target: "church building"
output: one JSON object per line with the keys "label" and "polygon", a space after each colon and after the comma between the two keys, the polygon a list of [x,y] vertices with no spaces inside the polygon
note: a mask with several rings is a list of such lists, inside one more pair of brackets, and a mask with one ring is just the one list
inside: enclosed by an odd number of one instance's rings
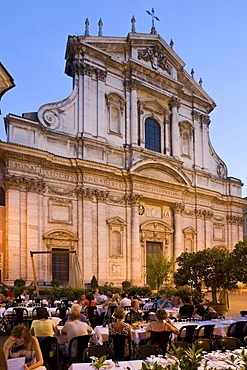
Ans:
{"label": "church building", "polygon": [[136,285],[145,285],[148,281],[148,272],[146,268],[146,257],[161,252],[169,258],[177,258],[183,251],[194,252],[207,248],[224,247],[231,251],[243,236],[243,210],[247,200],[242,198],[242,181],[228,175],[227,166],[217,154],[211,143],[209,134],[210,114],[217,105],[202,87],[202,81],[196,83],[193,71],[187,73],[184,61],[175,53],[173,42],[168,44],[152,27],[151,34],[137,33],[133,16],[131,32],[125,37],[103,36],[101,20],[97,37],[89,34],[89,21],[85,21],[85,36],[68,36],[65,72],[73,81],[72,93],[62,101],[47,103],[40,107],[38,112],[24,113],[20,116],[10,114],[4,119],[8,142],[0,142],[0,187],[2,198],[0,209],[4,209],[4,222],[0,222],[1,248],[1,281],[9,284],[19,277],[31,282],[34,278],[31,263],[30,252],[47,252],[34,255],[38,279],[49,281],[56,278],[66,285],[72,265],[72,252],[76,252],[81,267],[83,284],[90,282],[93,274],[100,284],[113,282],[116,286],[126,279]]}

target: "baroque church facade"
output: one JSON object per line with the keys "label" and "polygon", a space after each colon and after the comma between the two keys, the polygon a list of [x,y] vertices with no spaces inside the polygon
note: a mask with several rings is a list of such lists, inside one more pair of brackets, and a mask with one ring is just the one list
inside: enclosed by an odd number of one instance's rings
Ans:
{"label": "baroque church facade", "polygon": [[59,102],[45,104],[35,113],[25,113],[21,116],[10,114],[5,119],[7,142],[0,142],[0,187],[4,195],[5,223],[1,224],[2,246],[2,281],[9,283],[21,277],[27,281],[33,281],[30,252],[48,252],[34,255],[38,280],[50,280],[57,278],[66,283],[72,266],[72,254],[66,253],[76,251],[81,266],[83,283],[90,282],[93,274],[101,284],[112,282],[116,285],[127,279],[137,286],[147,283],[146,257],[161,252],[169,258],[177,258],[183,251],[194,252],[205,248],[224,247],[231,250],[239,240],[243,240],[243,208],[247,202],[241,196],[242,181],[228,176],[226,164],[219,158],[210,141],[210,114],[215,107],[214,101],[194,79],[194,75],[187,72],[183,61],[163,38],[155,32],[148,34],[137,33],[132,18],[132,31],[125,37],[102,37],[101,23],[98,36],[90,36],[87,21],[85,36],[68,36],[65,73],[73,79],[73,89],[70,96]]}

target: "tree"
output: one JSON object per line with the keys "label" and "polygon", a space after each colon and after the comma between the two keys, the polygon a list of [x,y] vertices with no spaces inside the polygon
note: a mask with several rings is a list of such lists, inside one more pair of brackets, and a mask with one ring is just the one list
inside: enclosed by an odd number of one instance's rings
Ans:
{"label": "tree", "polygon": [[230,267],[232,268],[232,272],[235,276],[236,280],[245,284],[247,283],[247,240],[243,241],[241,241],[236,245],[234,249],[230,254]]}
{"label": "tree", "polygon": [[174,275],[174,280],[177,285],[187,285],[200,291],[203,283],[206,287],[211,289],[212,293],[212,304],[218,304],[217,293],[220,289],[228,289],[230,290],[236,288],[237,279],[236,278],[231,267],[231,257],[229,252],[224,248],[214,248],[212,249],[207,249],[193,253],[184,253],[177,259],[178,267],[177,271]]}
{"label": "tree", "polygon": [[147,255],[147,266],[146,264],[148,278],[152,289],[158,289],[158,291],[161,284],[162,284],[169,279],[170,276],[173,271],[173,261],[167,260],[169,259],[165,257],[162,252],[161,252],[156,255]]}

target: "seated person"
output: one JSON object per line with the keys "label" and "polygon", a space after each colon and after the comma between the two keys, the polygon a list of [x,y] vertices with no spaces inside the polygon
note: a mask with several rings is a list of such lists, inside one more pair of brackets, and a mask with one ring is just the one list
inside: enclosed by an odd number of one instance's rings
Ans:
{"label": "seated person", "polygon": [[193,296],[192,301],[194,305],[193,317],[201,319],[203,316],[206,310],[205,308],[195,296],[194,298]]}
{"label": "seated person", "polygon": [[24,302],[28,302],[29,300],[29,295],[27,291],[27,290],[24,289],[21,295],[21,299],[25,300],[24,301]]}
{"label": "seated person", "polygon": [[[124,351],[124,356],[128,357],[130,354],[129,352],[133,349],[127,344],[132,341],[132,335],[131,326],[127,323],[124,322],[125,314],[125,310],[121,307],[116,307],[114,314],[116,321],[115,323],[109,323],[109,336],[112,335],[118,334],[126,336],[125,346]],[[110,343],[109,346],[113,351],[114,353],[114,344],[110,339]]]}
{"label": "seated person", "polygon": [[194,310],[194,306],[191,302],[191,301],[190,297],[184,297],[183,301],[184,305],[180,307],[179,311],[178,318],[191,318],[193,314]]}
{"label": "seated person", "polygon": [[170,305],[168,297],[166,293],[162,293],[160,298],[158,299],[157,303],[157,307],[158,309],[165,308],[169,307]]}
{"label": "seated person", "polygon": [[86,322],[86,317],[85,315],[81,313],[81,309],[79,305],[80,304],[74,304],[71,306],[70,313],[68,316],[67,321],[70,321],[70,317],[73,312],[78,312],[79,314],[79,318],[81,322]]}
{"label": "seated person", "polygon": [[3,348],[4,354],[6,359],[13,358],[25,357],[25,364],[23,368],[24,370],[33,369],[45,370],[46,368],[42,366],[43,364],[43,358],[39,343],[37,338],[31,335],[29,331],[25,325],[16,325],[12,330],[10,336],[4,344]]}
{"label": "seated person", "polygon": [[158,309],[156,312],[157,321],[151,321],[147,326],[146,331],[154,331],[156,332],[167,331],[171,332],[175,334],[179,334],[179,330],[174,326],[169,318],[167,313],[165,309]]}
{"label": "seated person", "polygon": [[97,296],[96,300],[97,304],[101,304],[107,300],[107,296],[102,292],[99,292],[101,293]]}
{"label": "seated person", "polygon": [[[81,322],[80,319],[80,315],[78,311],[72,311],[74,312],[70,314],[70,321],[67,321],[64,326],[61,332],[61,334],[65,337],[61,338],[64,344],[60,346],[59,349],[62,353],[67,353],[69,341],[74,337],[84,335],[91,334],[92,332],[92,328],[85,322]],[[75,354],[75,351],[72,351],[72,355]]]}
{"label": "seated person", "polygon": [[36,337],[49,336],[53,336],[54,334],[59,335],[60,335],[60,331],[58,330],[57,326],[52,319],[49,319],[49,314],[46,308],[40,308],[37,312],[37,320],[33,320],[31,326],[30,331],[31,335],[33,335]]}
{"label": "seated person", "polygon": [[127,294],[126,293],[122,293],[121,295],[121,299],[119,305],[121,307],[131,306],[131,299],[129,299]]}
{"label": "seated person", "polygon": [[175,293],[171,300],[171,306],[174,307],[180,308],[183,304],[181,299],[178,293]]}
{"label": "seated person", "polygon": [[163,351],[165,353],[167,348],[168,340],[169,342],[170,333],[179,334],[179,330],[173,325],[171,321],[168,317],[168,315],[165,309],[158,309],[156,312],[157,321],[153,321],[149,323],[146,329],[146,332],[151,332],[151,336],[150,341],[152,345],[158,345]]}
{"label": "seated person", "polygon": [[142,320],[143,320],[143,313],[139,313],[138,309],[139,309],[140,300],[134,299],[131,303],[131,307],[130,311],[126,314],[125,321],[126,322],[130,323],[128,324],[134,324],[132,323],[138,322]]}

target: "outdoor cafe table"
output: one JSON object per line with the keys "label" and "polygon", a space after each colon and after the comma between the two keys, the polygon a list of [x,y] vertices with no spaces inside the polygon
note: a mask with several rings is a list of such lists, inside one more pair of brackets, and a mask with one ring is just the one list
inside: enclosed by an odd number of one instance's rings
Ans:
{"label": "outdoor cafe table", "polygon": [[191,325],[197,325],[198,328],[203,325],[210,325],[214,324],[215,325],[213,333],[214,335],[221,336],[223,337],[227,335],[227,331],[230,325],[240,320],[243,321],[243,318],[245,321],[245,318],[241,317],[237,319],[216,319],[200,321],[178,322],[173,322],[173,324],[179,331],[182,326]]}
{"label": "outdoor cafe table", "polygon": [[[106,327],[100,326],[96,326],[94,329],[96,343],[101,344],[103,344],[103,342],[107,342],[109,337],[109,330],[107,326]],[[133,341],[137,344],[139,343],[141,339],[146,339],[147,335],[146,330],[143,328],[139,328],[141,329],[132,329],[132,333]]]}
{"label": "outdoor cafe table", "polygon": [[[228,327],[233,323],[244,319],[243,317],[236,319],[220,319],[200,321],[178,322],[173,322],[173,325],[179,330],[182,326],[191,325],[197,325],[197,329],[198,328],[203,325],[210,325],[214,324],[215,325],[214,329],[213,334],[219,336],[226,336]],[[108,341],[109,333],[108,327],[96,326],[94,329],[95,332],[96,342],[97,343],[101,344]],[[150,334],[146,332],[146,328],[145,327],[138,329],[132,329],[133,340],[137,345],[141,339],[145,339],[149,338]]]}
{"label": "outdoor cafe table", "polygon": [[[108,369],[112,368],[113,369],[124,370],[128,367],[132,370],[140,370],[142,366],[142,361],[140,360],[135,360],[133,361],[122,361],[118,362],[118,366],[117,367],[114,363],[113,366],[114,367],[108,367]],[[69,370],[92,370],[93,368],[90,363],[74,363],[76,364],[72,364],[69,368]]]}
{"label": "outdoor cafe table", "polygon": [[[210,353],[204,354],[199,370],[204,370],[207,361],[207,368],[222,369],[231,369],[240,370],[240,366],[244,364],[241,359],[242,348],[237,350],[223,352],[219,350]],[[116,367],[116,363],[112,363],[112,366],[106,367],[106,369],[113,369],[126,370],[128,366],[128,368],[132,370],[140,370],[142,367],[142,360],[135,360],[131,361],[119,361]],[[160,356],[158,357],[148,357],[146,360],[151,367],[156,361],[160,365],[164,367],[167,365],[175,364],[176,358],[169,355],[165,357]],[[70,366],[69,370],[86,370],[93,369],[92,365],[89,363],[77,363]],[[229,365],[230,356],[234,356],[234,366]],[[247,351],[245,348],[245,355]]]}
{"label": "outdoor cafe table", "polygon": [[[61,321],[60,318],[55,316],[56,314],[56,308],[50,308],[46,307],[47,310],[50,316],[49,318],[53,320],[54,321],[56,325]],[[3,314],[3,316],[5,320],[6,324],[11,320],[13,313],[13,309],[16,307],[9,307]],[[32,319],[33,309],[36,307],[24,307],[28,312],[28,318],[31,319]],[[16,308],[18,308],[17,306]]]}

